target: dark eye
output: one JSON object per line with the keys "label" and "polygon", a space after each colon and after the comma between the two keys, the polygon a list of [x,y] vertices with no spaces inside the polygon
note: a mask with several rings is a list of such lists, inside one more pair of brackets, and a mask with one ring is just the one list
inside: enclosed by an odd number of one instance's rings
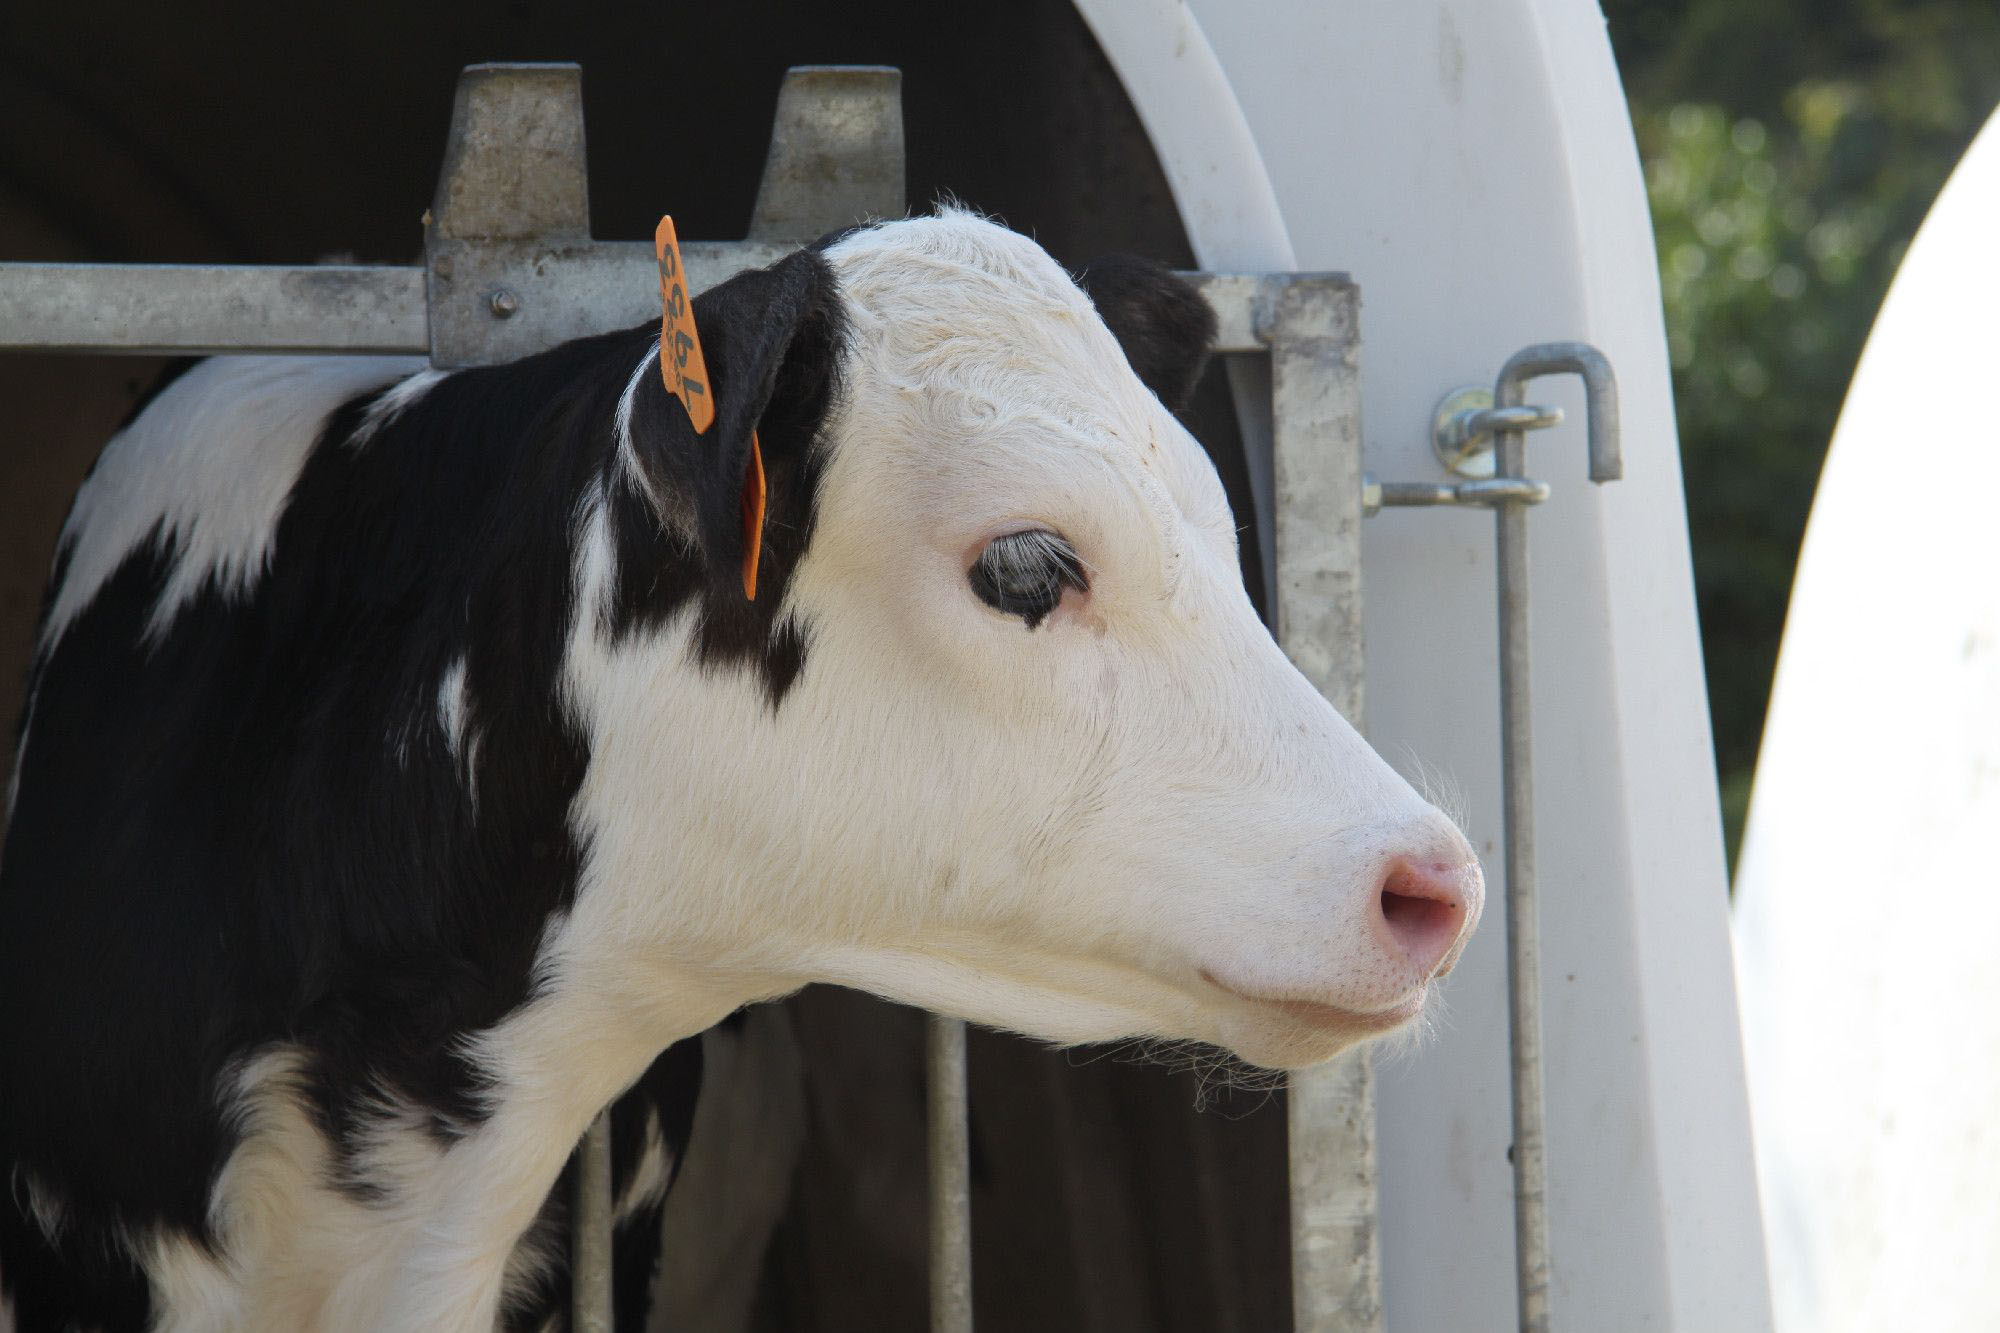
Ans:
{"label": "dark eye", "polygon": [[1020,616],[1031,630],[1059,603],[1066,587],[1087,591],[1088,583],[1085,570],[1073,547],[1061,536],[1047,530],[1032,530],[997,537],[987,545],[969,571],[969,581],[976,594],[989,605],[1005,613]]}

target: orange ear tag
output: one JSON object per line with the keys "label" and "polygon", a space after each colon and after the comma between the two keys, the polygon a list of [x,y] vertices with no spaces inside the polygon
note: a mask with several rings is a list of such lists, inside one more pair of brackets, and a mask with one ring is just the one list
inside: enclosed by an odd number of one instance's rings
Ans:
{"label": "orange ear tag", "polygon": [[[710,383],[688,293],[677,238],[671,217],[663,216],[656,230],[655,243],[663,306],[660,362],[663,381],[668,392],[681,401],[698,436],[713,424],[716,409],[710,391]],[[746,598],[755,601],[765,511],[766,481],[758,436],[752,429],[750,460],[744,478],[740,502],[744,542],[742,580]]]}

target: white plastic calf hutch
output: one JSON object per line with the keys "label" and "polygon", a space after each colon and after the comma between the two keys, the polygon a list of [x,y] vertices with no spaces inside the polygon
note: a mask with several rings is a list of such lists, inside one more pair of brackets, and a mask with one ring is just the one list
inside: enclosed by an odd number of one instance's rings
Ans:
{"label": "white plastic calf hutch", "polygon": [[[1263,579],[1281,643],[1384,753],[1455,781],[1494,893],[1487,924],[1444,989],[1445,1016],[1415,1056],[1352,1057],[1294,1082],[1288,1114],[1292,1308],[1298,1329],[1759,1329],[1770,1322],[1729,961],[1723,868],[1654,261],[1638,166],[1600,14],[1583,0],[1316,5],[1289,0],[1079,0],[1077,7],[1144,125],[1222,330]],[[443,366],[504,360],[567,338],[657,316],[650,247],[590,237],[577,68],[486,65],[463,76],[421,267],[242,268],[0,265],[0,348],[43,350],[425,352]],[[903,121],[893,69],[797,69],[785,85],[748,241],[689,245],[689,271],[701,287],[851,220],[903,211]],[[969,1329],[973,1310],[965,1031],[933,1018],[928,1041],[932,1325]],[[596,1133],[581,1147],[575,1326],[608,1328],[608,1150]],[[1251,1168],[1230,1149],[1192,1171],[1219,1214]],[[1191,1101],[1188,1084],[1161,1082],[1162,1101]],[[683,185],[663,176],[662,208]]]}
{"label": "white plastic calf hutch", "polygon": [[1988,385],[1996,347],[1992,316],[2000,263],[1991,239],[2000,216],[2000,114],[1993,115],[1955,169],[1902,260],[1852,381],[1816,494],[1793,591],[1736,884],[1736,939],[1778,1328],[1830,1333],[1897,1327],[1966,1331],[1991,1327],[2000,1308],[1999,1215],[2000,981],[1990,958],[2000,907],[1993,838],[2000,821],[2000,535],[1978,486],[1936,486],[1919,510],[1881,504],[1883,476],[1978,477],[1989,464],[1995,438]]}

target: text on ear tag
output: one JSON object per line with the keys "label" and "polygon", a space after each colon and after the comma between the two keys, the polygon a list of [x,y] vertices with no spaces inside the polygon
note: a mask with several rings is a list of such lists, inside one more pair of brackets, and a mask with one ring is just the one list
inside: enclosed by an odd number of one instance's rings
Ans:
{"label": "text on ear tag", "polygon": [[656,228],[655,243],[663,306],[660,364],[666,390],[681,401],[698,435],[706,431],[713,421],[716,409],[712,400],[707,369],[696,327],[672,217],[664,215]]}
{"label": "text on ear tag", "polygon": [[[667,391],[682,403],[697,434],[705,433],[716,416],[707,369],[696,326],[676,234],[671,216],[663,216],[656,229],[655,244],[663,307],[660,360],[663,381]],[[753,428],[750,439],[750,460],[745,472],[740,500],[743,528],[742,580],[746,598],[755,601],[766,501],[766,482],[759,440]]]}

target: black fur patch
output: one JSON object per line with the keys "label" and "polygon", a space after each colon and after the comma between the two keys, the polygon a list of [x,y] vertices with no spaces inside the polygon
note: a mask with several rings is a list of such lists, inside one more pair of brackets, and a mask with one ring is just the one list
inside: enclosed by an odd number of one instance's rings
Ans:
{"label": "black fur patch", "polygon": [[1121,345],[1134,372],[1172,412],[1185,408],[1210,354],[1218,330],[1214,312],[1192,285],[1158,263],[1132,255],[1116,254],[1091,261],[1075,277]]}
{"label": "black fur patch", "polygon": [[[650,494],[616,482],[615,408],[656,333],[649,327],[578,341],[515,364],[454,373],[353,447],[369,399],[339,409],[302,469],[276,532],[268,570],[245,600],[225,601],[211,584],[184,605],[155,643],[140,636],[174,561],[156,538],[132,552],[34,670],[35,696],[0,876],[0,1175],[24,1167],[64,1202],[78,1246],[104,1249],[117,1230],[167,1228],[205,1240],[208,1192],[238,1133],[218,1101],[244,1060],[276,1045],[300,1052],[297,1087],[334,1144],[341,1188],[372,1197],[352,1151],[383,1091],[421,1109],[440,1138],[463,1133],[486,1115],[481,1074],[453,1051],[529,998],[530,966],[549,916],[572,901],[582,857],[567,816],[589,761],[583,730],[563,705],[558,679],[573,618],[576,517],[587,496],[609,493],[619,575],[615,632],[655,624],[698,597],[700,665],[760,672],[775,703],[802,668],[804,631],[774,612],[812,532],[817,464],[812,446],[835,389],[840,323],[831,272],[810,253],[726,283],[695,302],[722,408],[715,430],[698,440],[649,374],[634,431]],[[759,599],[745,605],[738,580],[737,481],[758,416],[772,497]],[[61,1294],[48,1251],[12,1198],[0,1198],[0,1269],[9,1290]],[[456,660],[464,664],[468,772],[438,721],[438,684]],[[694,519],[694,549],[663,525],[655,500]],[[90,1319],[115,1327],[144,1321],[143,1304],[106,1306]]]}
{"label": "black fur patch", "polygon": [[151,1317],[149,1284],[131,1259],[88,1232],[64,1231],[54,1245],[20,1209],[20,1182],[0,1181],[11,1188],[0,1199],[0,1310],[10,1303],[16,1329],[23,1333],[73,1329],[136,1330],[147,1328]]}

